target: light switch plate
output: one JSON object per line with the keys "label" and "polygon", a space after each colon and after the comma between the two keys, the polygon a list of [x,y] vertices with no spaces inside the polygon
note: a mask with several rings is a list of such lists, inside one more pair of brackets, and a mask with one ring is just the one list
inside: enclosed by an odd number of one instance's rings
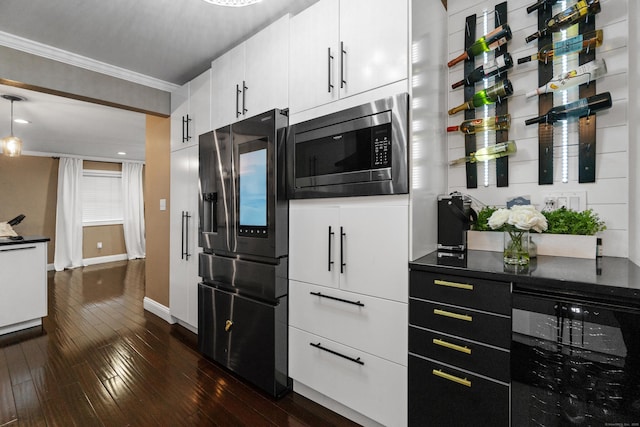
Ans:
{"label": "light switch plate", "polygon": [[160,211],[165,211],[166,209],[166,199],[160,199]]}

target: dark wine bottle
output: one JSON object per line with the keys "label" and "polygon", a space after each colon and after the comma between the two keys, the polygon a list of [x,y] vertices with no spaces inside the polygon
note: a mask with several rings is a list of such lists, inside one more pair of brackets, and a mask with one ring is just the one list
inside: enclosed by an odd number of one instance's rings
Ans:
{"label": "dark wine bottle", "polygon": [[474,109],[481,106],[497,102],[501,98],[511,95],[513,93],[513,89],[511,83],[508,79],[500,81],[488,88],[475,93],[471,99],[460,105],[449,110],[447,114],[452,115],[463,110]]}
{"label": "dark wine bottle", "polygon": [[589,16],[599,13],[601,9],[600,0],[580,0],[575,4],[554,16],[547,21],[542,29],[526,38],[527,43],[540,37],[546,36],[547,34],[561,30],[584,20]]}
{"label": "dark wine bottle", "polygon": [[533,55],[517,59],[518,64],[536,60],[546,63],[555,58],[565,55],[584,52],[601,46],[603,41],[603,30],[599,29],[594,31],[588,32],[568,39],[544,46],[539,52]]}
{"label": "dark wine bottle", "polygon": [[484,118],[471,119],[463,121],[460,125],[447,127],[447,132],[459,131],[465,134],[473,134],[484,131],[499,130],[505,130],[509,129],[511,121],[510,113],[505,115],[502,115]]}
{"label": "dark wine bottle", "polygon": [[538,117],[526,120],[524,124],[528,125],[538,123],[547,123],[552,124],[558,121],[573,118],[585,117],[598,111],[610,108],[612,105],[612,100],[609,91],[603,93],[594,95],[590,97],[580,99],[576,101],[564,105],[551,108],[546,114]]}
{"label": "dark wine bottle", "polygon": [[460,62],[465,60],[495,49],[504,44],[513,37],[508,24],[503,24],[477,40],[459,56],[448,62],[448,68]]}
{"label": "dark wine bottle", "polygon": [[541,8],[545,9],[544,8],[552,6],[558,2],[560,0],[540,0],[538,1],[532,5],[527,7],[527,13],[530,13]]}
{"label": "dark wine bottle", "polygon": [[513,65],[513,59],[509,53],[504,54],[478,67],[470,73],[464,79],[457,82],[452,85],[452,90],[465,84],[471,85],[484,79],[500,73],[512,67]]}

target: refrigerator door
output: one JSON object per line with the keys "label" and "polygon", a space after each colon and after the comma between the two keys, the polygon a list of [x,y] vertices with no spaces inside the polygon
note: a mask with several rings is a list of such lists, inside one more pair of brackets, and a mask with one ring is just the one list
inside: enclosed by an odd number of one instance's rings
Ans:
{"label": "refrigerator door", "polygon": [[199,187],[200,197],[200,234],[199,245],[207,252],[212,251],[226,253],[232,253],[236,251],[237,245],[235,228],[236,220],[235,198],[236,192],[232,158],[233,154],[231,126],[227,126],[220,129],[201,135],[199,141],[199,171],[200,183]]}
{"label": "refrigerator door", "polygon": [[281,396],[290,389],[290,381],[288,377],[287,342],[287,296],[280,298],[275,305],[267,304],[218,289],[201,283],[198,288],[199,306],[198,347],[201,352],[275,397]]}

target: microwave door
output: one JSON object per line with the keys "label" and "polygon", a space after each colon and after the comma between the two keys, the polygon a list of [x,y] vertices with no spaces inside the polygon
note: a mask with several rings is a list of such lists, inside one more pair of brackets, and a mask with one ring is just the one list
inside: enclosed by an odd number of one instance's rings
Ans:
{"label": "microwave door", "polygon": [[235,236],[235,214],[234,203],[235,187],[232,158],[233,152],[231,138],[231,128],[228,126],[200,136],[200,172],[200,243],[205,251],[225,253],[235,253],[237,243]]}

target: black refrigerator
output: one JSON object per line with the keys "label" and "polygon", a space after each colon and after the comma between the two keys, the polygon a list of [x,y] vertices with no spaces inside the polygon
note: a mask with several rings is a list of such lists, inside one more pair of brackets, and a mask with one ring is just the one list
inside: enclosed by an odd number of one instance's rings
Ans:
{"label": "black refrigerator", "polygon": [[275,397],[280,397],[291,389],[291,380],[288,376],[288,203],[285,190],[285,144],[288,119],[285,111],[275,109],[199,136],[200,211],[199,244],[203,249],[199,259],[199,274],[203,280],[198,287],[198,347],[200,352]]}

